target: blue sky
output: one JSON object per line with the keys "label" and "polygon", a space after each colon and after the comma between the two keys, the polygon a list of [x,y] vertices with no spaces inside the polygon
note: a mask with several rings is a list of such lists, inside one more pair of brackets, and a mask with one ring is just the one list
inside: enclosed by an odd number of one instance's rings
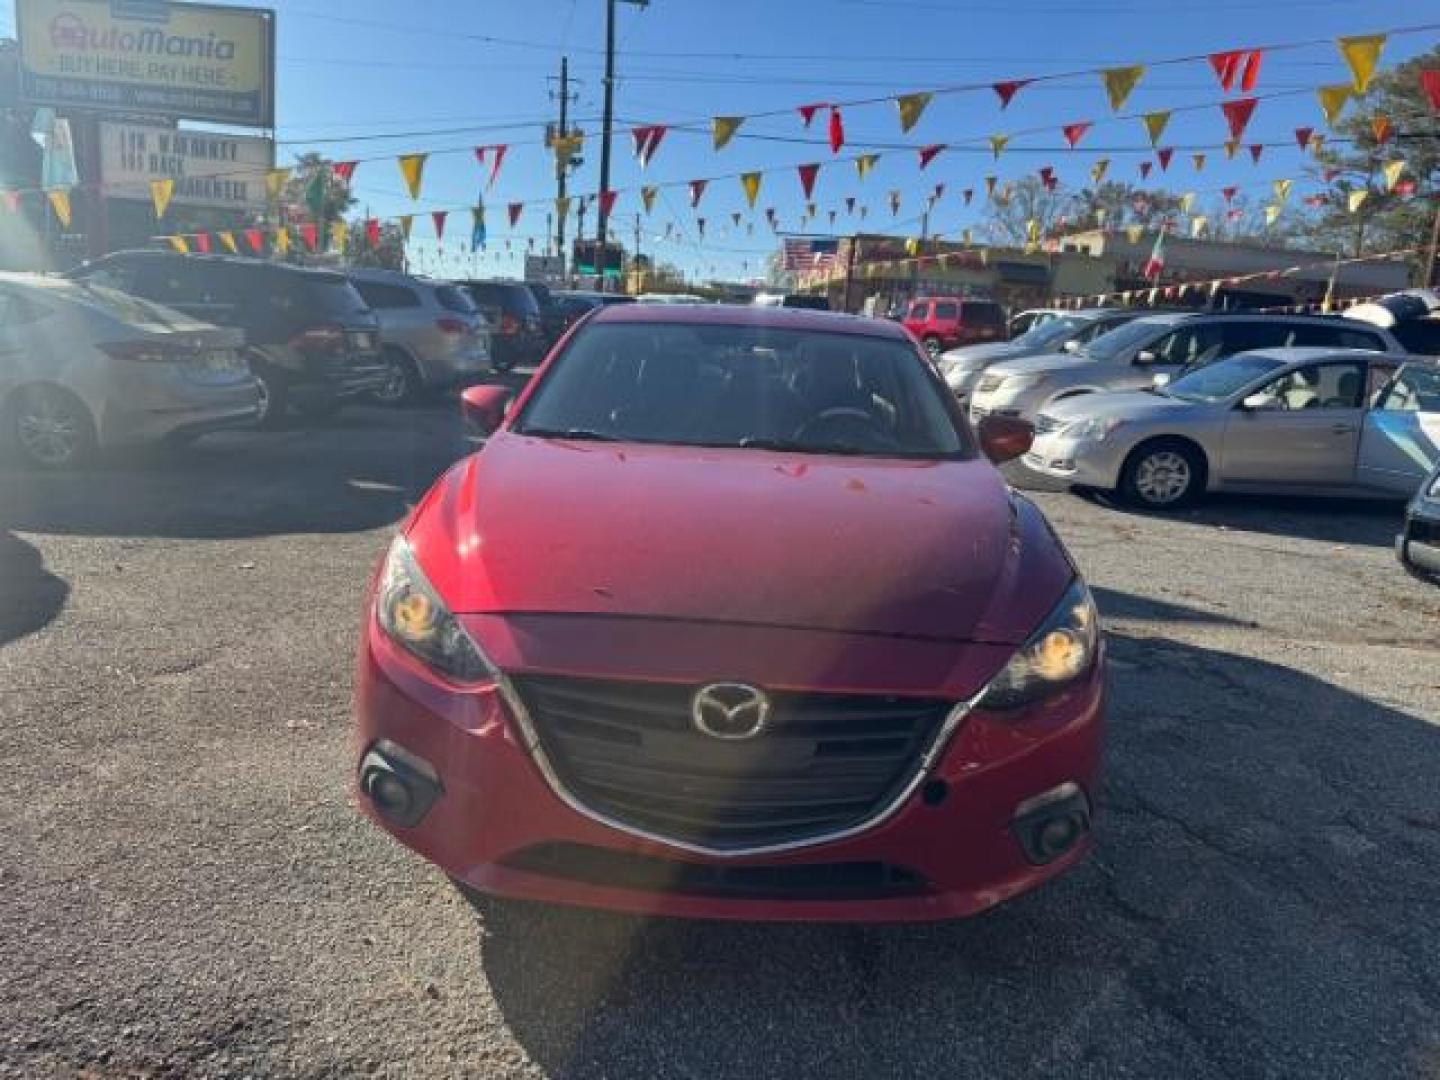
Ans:
{"label": "blue sky", "polygon": [[[912,133],[901,135],[893,102],[845,107],[846,157],[871,144],[972,143],[994,133],[1046,130],[1015,137],[999,163],[975,149],[944,152],[922,174],[913,149],[889,151],[862,184],[850,162],[827,166],[823,112],[805,133],[794,106],[1171,58],[1216,50],[1322,39],[1319,44],[1266,57],[1257,92],[1298,91],[1260,104],[1245,141],[1289,142],[1296,125],[1323,125],[1311,87],[1349,77],[1330,38],[1440,20],[1435,0],[1217,0],[1182,3],[1127,0],[654,0],[646,10],[620,4],[616,143],[611,187],[622,190],[614,217],[632,242],[639,187],[768,168],[758,205],[775,207],[785,227],[797,228],[804,203],[793,165],[821,161],[815,230],[828,231],[827,210],[838,209],[837,232],[856,224],[843,210],[846,195],[870,206],[863,228],[913,233],[922,201],[940,181],[947,185],[931,229],[951,236],[981,220],[983,196],[965,208],[960,190],[982,187],[987,172],[1011,179],[1051,164],[1066,187],[1082,187],[1097,156],[1112,158],[1112,177],[1133,180],[1148,141],[1139,120],[1114,121],[1097,75],[1028,86],[1004,112],[990,89],[938,95]],[[580,99],[571,112],[588,132],[599,132],[604,0],[346,0],[280,0],[278,131],[282,159],[311,148],[339,160],[430,150],[422,200],[410,201],[393,160],[364,161],[355,177],[355,193],[376,216],[418,212],[415,234],[429,269],[458,271],[473,264],[460,250],[470,224],[462,210],[449,223],[446,264],[435,257],[428,211],[473,204],[482,179],[470,148],[481,143],[512,143],[497,185],[485,194],[491,243],[474,268],[489,273],[518,272],[526,237],[541,237],[546,207],[532,201],[513,234],[505,219],[505,203],[553,196],[553,169],[540,141],[561,56],[568,52]],[[757,210],[754,236],[731,226],[730,213],[746,209],[738,180],[714,180],[694,212],[683,187],[666,189],[641,231],[644,249],[701,274],[734,277],[757,273],[774,241]],[[1301,156],[1295,145],[1268,150],[1257,168],[1245,154],[1228,163],[1218,148],[1226,133],[1218,107],[1174,115],[1162,144],[1211,146],[1204,174],[1195,175],[1187,149],[1179,150],[1164,183],[1207,199],[1227,183],[1267,192],[1270,179],[1300,174]],[[1215,103],[1223,96],[1207,63],[1197,61],[1150,70],[1123,113]],[[714,152],[707,133],[671,132],[644,173],[631,154],[629,128],[635,123],[689,122],[708,127],[709,116],[786,109],[785,115],[749,120],[726,150]],[[1402,60],[1440,42],[1440,31],[1392,37],[1381,64]],[[587,140],[585,165],[571,182],[576,194],[598,189],[599,137]],[[1096,120],[1077,151],[1064,149],[1061,124]],[[902,211],[893,217],[886,201],[894,188],[902,192]],[[761,135],[817,139],[815,146],[766,140]],[[0,33],[13,28],[13,9],[0,6]],[[706,240],[697,237],[695,217],[707,219]],[[676,238],[661,240],[667,222]]]}

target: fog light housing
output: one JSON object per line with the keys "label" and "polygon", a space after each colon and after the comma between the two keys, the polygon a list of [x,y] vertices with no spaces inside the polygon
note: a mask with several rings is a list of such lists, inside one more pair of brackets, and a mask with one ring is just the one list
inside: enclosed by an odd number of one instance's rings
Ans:
{"label": "fog light housing", "polygon": [[388,740],[381,740],[373,745],[361,759],[359,786],[385,820],[401,827],[414,827],[421,822],[443,790],[437,773],[429,763]]}
{"label": "fog light housing", "polygon": [[1075,782],[1068,782],[1021,803],[1011,819],[1011,831],[1029,863],[1036,865],[1044,865],[1057,860],[1075,847],[1091,829],[1091,807],[1083,790]]}

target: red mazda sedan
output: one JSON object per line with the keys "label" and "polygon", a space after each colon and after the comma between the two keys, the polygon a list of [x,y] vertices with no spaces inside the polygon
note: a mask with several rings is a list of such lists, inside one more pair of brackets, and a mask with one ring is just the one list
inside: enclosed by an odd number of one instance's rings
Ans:
{"label": "red mazda sedan", "polygon": [[992,463],[1024,452],[1029,428],[997,417],[973,434],[914,341],[893,323],[791,309],[632,306],[602,308],[572,330],[508,412],[502,388],[474,387],[464,398],[468,422],[491,434],[484,448],[444,474],[403,524],[373,582],[359,651],[357,787],[364,812],[469,890],[509,897],[669,915],[765,920],[911,920],[968,916],[1071,868],[1089,848],[1104,718],[1103,644],[1089,591],[1040,511],[1008,487]]}

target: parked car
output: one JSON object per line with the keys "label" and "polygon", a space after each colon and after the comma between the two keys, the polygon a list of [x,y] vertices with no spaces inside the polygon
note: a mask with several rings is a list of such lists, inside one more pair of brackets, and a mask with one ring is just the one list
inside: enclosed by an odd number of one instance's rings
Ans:
{"label": "parked car", "polygon": [[1033,420],[1037,414],[1063,398],[1100,391],[1138,390],[1150,387],[1157,375],[1175,376],[1185,369],[1247,351],[1290,346],[1353,348],[1382,352],[1404,352],[1399,343],[1385,330],[1334,317],[1316,316],[1286,316],[1252,313],[1206,314],[1172,312],[1141,317],[1098,337],[1073,353],[1005,361],[989,367],[971,393],[969,410],[972,421],[994,414]]}
{"label": "parked car", "polygon": [[1417,576],[1440,584],[1440,463],[1436,468],[1426,479],[1408,506],[1402,531],[1396,538],[1397,555],[1404,566]]}
{"label": "parked car", "polygon": [[379,322],[344,275],[261,260],[229,256],[183,255],[153,249],[116,252],[88,262],[68,273],[72,279],[102,285],[173,308],[204,321],[241,330],[245,339],[245,356],[261,390],[261,425],[279,424],[292,410],[311,417],[331,414],[345,402],[367,397],[384,385],[387,370],[380,353]]}
{"label": "parked car", "polygon": [[573,324],[590,311],[596,308],[615,304],[634,303],[635,298],[626,294],[607,293],[573,290],[553,290],[552,295],[564,318],[564,330],[568,330]]}
{"label": "parked car", "polygon": [[373,395],[384,404],[399,405],[416,399],[423,391],[476,382],[490,367],[490,326],[466,292],[457,285],[389,270],[368,268],[349,271],[350,280],[379,320],[383,355],[387,368],[387,380]]}
{"label": "parked car", "polygon": [[1009,341],[967,346],[944,353],[937,366],[958,399],[965,400],[988,368],[1002,361],[1074,351],[1103,334],[1138,317],[1142,312],[1132,309],[1091,309],[1071,312],[1035,323],[1029,330]]}
{"label": "parked car", "polygon": [[753,302],[756,306],[769,307],[781,307],[825,311],[832,310],[827,296],[796,293],[765,293],[761,292],[754,297]]}
{"label": "parked car", "polygon": [[547,346],[541,310],[533,292],[523,283],[516,281],[467,280],[456,282],[469,296],[487,320],[491,328],[491,365],[495,371],[508,371],[520,365],[537,364],[544,358]]}
{"label": "parked car", "polygon": [[593,312],[508,411],[505,387],[473,387],[462,395],[468,421],[489,435],[483,449],[443,476],[400,530],[375,581],[359,650],[357,787],[364,812],[473,891],[658,914],[756,919],[865,920],[948,918],[978,912],[1073,867],[1089,847],[1105,707],[1101,633],[1087,588],[1035,504],[1012,491],[980,449],[1003,461],[1029,442],[1028,426],[995,418],[974,437],[914,340],[893,324],[785,309],[627,305]]}
{"label": "parked car", "polygon": [[1050,308],[1024,310],[1011,317],[1008,324],[1008,335],[1013,338],[1019,336],[1056,318],[1069,314],[1066,310]]}
{"label": "parked car", "polygon": [[685,305],[706,305],[712,303],[705,298],[694,294],[672,293],[647,293],[637,297],[638,302],[646,304]]}
{"label": "parked car", "polygon": [[210,431],[254,424],[259,412],[259,389],[241,354],[244,338],[240,332],[199,322],[181,313],[103,287],[39,275],[0,273],[0,452],[31,466],[57,469],[81,464],[97,451],[125,444],[165,440],[181,444]]}
{"label": "parked car", "polygon": [[912,300],[903,320],[903,325],[920,340],[932,358],[938,358],[945,350],[969,344],[1005,340],[1006,324],[1003,308],[994,301],[960,297],[929,297]]}
{"label": "parked car", "polygon": [[1440,357],[1440,289],[1411,289],[1379,298],[1378,300],[1356,305],[1343,313],[1346,318],[1366,322],[1389,331],[1410,354]]}
{"label": "parked car", "polygon": [[1152,392],[1097,394],[1055,402],[1037,418],[1035,443],[1023,461],[1033,471],[1080,486],[1115,491],[1137,505],[1158,510],[1181,506],[1208,491],[1261,491],[1297,494],[1407,498],[1440,458],[1440,366],[1425,362],[1404,365],[1407,357],[1330,348],[1281,348],[1251,352],[1202,367]]}
{"label": "parked car", "polygon": [[547,349],[557,341],[567,328],[565,312],[555,299],[554,292],[548,285],[542,282],[526,281],[524,286],[534,295],[541,314],[541,323]]}

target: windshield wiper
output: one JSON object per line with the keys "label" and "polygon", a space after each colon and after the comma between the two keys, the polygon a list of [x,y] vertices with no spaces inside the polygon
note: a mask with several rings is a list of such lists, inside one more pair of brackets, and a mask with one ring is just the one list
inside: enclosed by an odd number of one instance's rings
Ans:
{"label": "windshield wiper", "polygon": [[516,434],[544,438],[561,439],[575,441],[616,442],[623,441],[619,437],[594,430],[580,427],[557,429],[527,427],[519,430]]}
{"label": "windshield wiper", "polygon": [[791,439],[760,437],[747,437],[739,441],[738,446],[742,448],[781,452],[788,452],[860,456],[886,453],[883,451],[877,451],[851,446],[806,443]]}

